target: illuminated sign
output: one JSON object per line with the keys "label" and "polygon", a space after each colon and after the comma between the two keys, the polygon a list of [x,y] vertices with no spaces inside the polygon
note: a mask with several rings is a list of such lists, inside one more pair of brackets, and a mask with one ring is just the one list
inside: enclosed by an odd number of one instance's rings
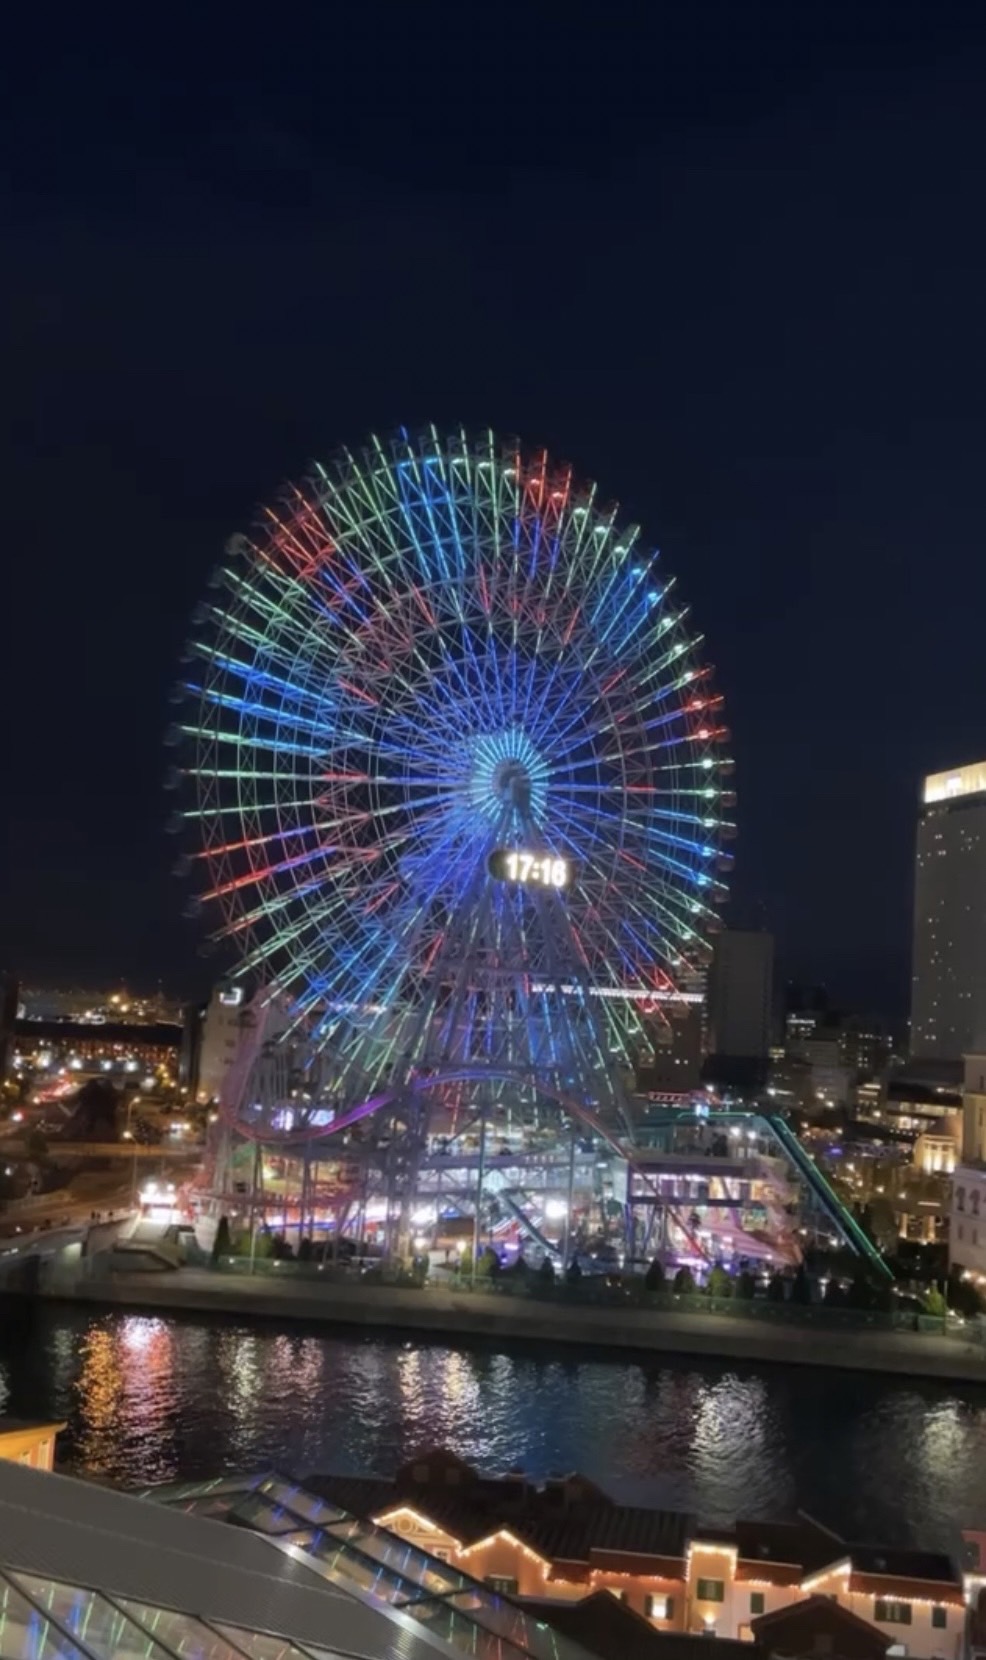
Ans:
{"label": "illuminated sign", "polygon": [[927,776],[924,781],[923,802],[927,805],[951,800],[986,791],[986,761],[967,765],[956,769]]}
{"label": "illuminated sign", "polygon": [[519,849],[501,849],[491,852],[488,863],[489,874],[496,880],[506,882],[560,889],[566,887],[570,880],[570,864],[566,859],[554,857],[546,853],[530,852]]}

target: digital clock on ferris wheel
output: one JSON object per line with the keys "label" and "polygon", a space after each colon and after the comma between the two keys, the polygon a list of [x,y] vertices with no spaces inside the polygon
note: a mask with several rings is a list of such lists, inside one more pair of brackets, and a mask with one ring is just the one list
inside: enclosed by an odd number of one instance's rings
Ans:
{"label": "digital clock on ferris wheel", "polygon": [[570,861],[541,852],[533,852],[517,849],[498,848],[491,853],[488,862],[489,873],[495,880],[562,890],[569,885],[571,874]]}

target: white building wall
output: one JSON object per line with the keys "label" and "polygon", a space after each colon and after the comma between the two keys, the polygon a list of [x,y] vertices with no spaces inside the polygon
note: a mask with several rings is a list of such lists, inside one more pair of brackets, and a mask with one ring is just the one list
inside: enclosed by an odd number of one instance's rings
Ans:
{"label": "white building wall", "polygon": [[959,1164],[954,1172],[952,1179],[952,1197],[950,1219],[950,1265],[966,1270],[974,1277],[981,1277],[986,1285],[986,1166]]}
{"label": "white building wall", "polygon": [[[910,1660],[958,1660],[964,1650],[965,1610],[954,1605],[938,1604],[944,1626],[934,1625],[934,1599],[912,1598],[903,1593],[900,1599],[875,1597],[865,1592],[852,1592],[838,1599],[853,1613],[873,1625],[891,1639],[893,1644],[902,1646]],[[901,1600],[909,1606],[910,1623],[885,1622],[877,1618],[879,1602]]]}
{"label": "white building wall", "polygon": [[200,1103],[218,1099],[228,1070],[236,1055],[243,1004],[242,988],[221,985],[214,988],[204,1019],[200,1057],[197,1097]]}
{"label": "white building wall", "polygon": [[986,1162],[986,1053],[971,1052],[964,1057],[964,1078],[961,1135],[961,1158],[966,1163]]}

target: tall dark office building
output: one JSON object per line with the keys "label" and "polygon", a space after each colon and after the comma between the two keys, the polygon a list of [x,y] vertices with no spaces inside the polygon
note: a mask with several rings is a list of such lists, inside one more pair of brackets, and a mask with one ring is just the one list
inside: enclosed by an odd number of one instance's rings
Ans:
{"label": "tall dark office building", "polygon": [[763,931],[725,930],[716,936],[708,983],[708,1048],[707,1075],[718,1082],[758,1086],[765,1081],[771,1034],[773,973],[773,936]]}
{"label": "tall dark office building", "polygon": [[966,1053],[986,1048],[986,761],[924,778],[917,842],[913,950],[910,1048],[912,1057],[958,1061]]}

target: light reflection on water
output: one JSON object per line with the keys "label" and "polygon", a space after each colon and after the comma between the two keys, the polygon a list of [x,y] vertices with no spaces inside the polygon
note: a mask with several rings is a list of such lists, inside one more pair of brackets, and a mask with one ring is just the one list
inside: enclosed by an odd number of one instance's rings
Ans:
{"label": "light reflection on water", "polygon": [[789,1514],[798,1506],[851,1535],[951,1548],[958,1526],[986,1525],[986,1391],[806,1369],[673,1360],[579,1359],[565,1352],[413,1343],[167,1318],[39,1308],[0,1327],[0,1410],[69,1419],[61,1455],[70,1467],[125,1484],[275,1467],[298,1475],[317,1468],[386,1474],[418,1448],[441,1443],[494,1472],[518,1464],[537,1474],[578,1467],[627,1500],[690,1510],[709,1520]]}

